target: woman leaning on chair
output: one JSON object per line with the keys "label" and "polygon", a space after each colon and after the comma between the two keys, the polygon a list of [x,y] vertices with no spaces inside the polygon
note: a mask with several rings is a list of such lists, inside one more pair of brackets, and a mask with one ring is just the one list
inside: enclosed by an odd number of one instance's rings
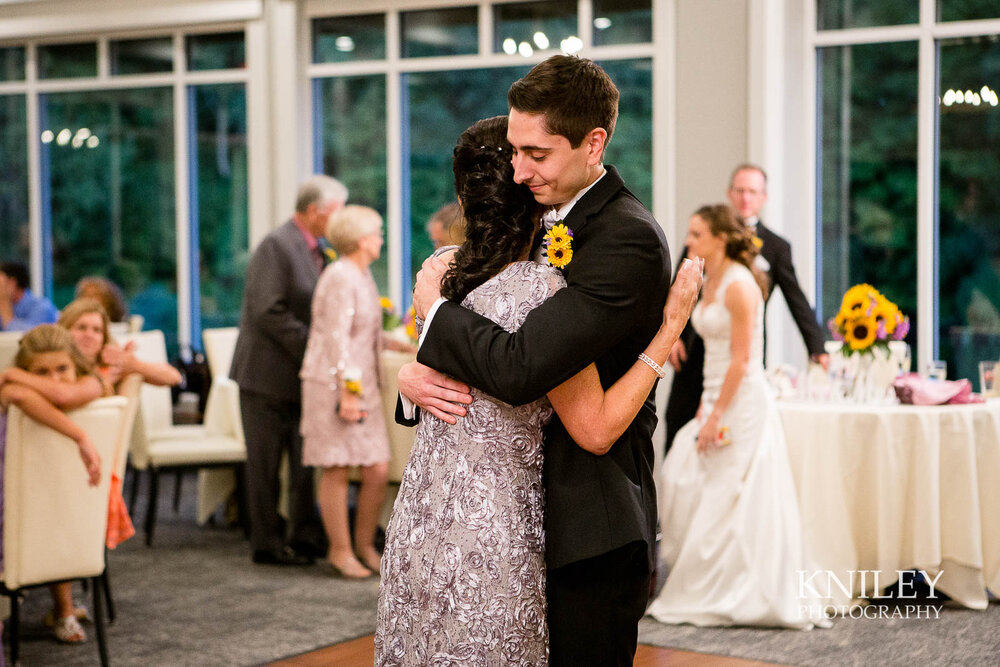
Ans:
{"label": "woman leaning on chair", "polygon": [[90,363],[94,364],[99,377],[109,386],[109,392],[114,394],[122,378],[131,373],[139,373],[146,383],[163,386],[174,386],[182,380],[179,371],[170,364],[144,361],[135,357],[132,343],[120,345],[109,336],[109,318],[102,304],[92,298],[79,298],[69,304],[61,311],[58,324],[70,331],[80,352]]}
{"label": "woman leaning on chair", "polygon": [[[379,379],[379,355],[382,348],[412,351],[412,347],[381,336],[382,309],[369,265],[379,257],[383,241],[381,216],[371,208],[348,205],[330,217],[326,236],[341,258],[323,271],[313,297],[310,335],[301,373],[303,403],[302,408],[303,464],[324,468],[319,489],[320,511],[330,543],[329,561],[338,575],[350,578],[363,578],[378,572],[380,556],[374,545],[375,530],[385,493],[389,455],[388,436],[380,402]],[[361,466],[361,487],[358,495],[353,549],[348,523],[347,500],[349,468]]]}

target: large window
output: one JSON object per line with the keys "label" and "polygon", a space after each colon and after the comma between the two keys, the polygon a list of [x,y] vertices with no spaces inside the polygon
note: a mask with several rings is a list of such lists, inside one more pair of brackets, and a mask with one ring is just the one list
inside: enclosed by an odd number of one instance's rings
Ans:
{"label": "large window", "polygon": [[[908,341],[918,349],[920,365],[937,358],[946,361],[950,378],[969,378],[977,384],[977,361],[1000,358],[1000,188],[996,176],[1000,166],[1000,99],[1000,4],[975,0],[938,0],[936,15],[919,14],[918,3],[877,4],[845,0],[818,0],[816,17],[817,144],[818,250],[823,317],[835,313],[842,290],[855,283],[870,282],[899,304],[914,322]],[[956,27],[951,21],[969,21]]]}
{"label": "large window", "polygon": [[[386,210],[386,75],[379,74],[315,80],[314,89],[317,147],[315,154],[317,172],[329,174],[341,180],[348,189],[351,203],[372,207],[384,214]],[[399,240],[394,238],[387,238],[380,257],[371,268],[381,294],[388,294],[388,259],[390,246]]]}
{"label": "large window", "polygon": [[[229,29],[185,34],[161,34],[17,45],[0,48],[0,237],[4,259],[42,258],[35,270],[42,290],[60,307],[72,300],[76,281],[87,275],[105,276],[121,286],[130,312],[144,317],[146,328],[163,329],[171,356],[191,346],[199,348],[201,327],[237,324],[248,248],[248,172],[246,62],[243,31]],[[29,220],[38,220],[37,255],[32,249]],[[38,187],[38,211],[31,211],[31,187]],[[37,118],[27,117],[31,107],[37,108]],[[36,147],[37,168],[29,163]]]}
{"label": "large window", "polygon": [[192,249],[192,290],[201,306],[192,308],[192,340],[198,343],[202,329],[238,325],[244,278],[249,259],[247,194],[248,170],[245,85],[237,83],[193,86],[189,89],[193,120],[189,132],[196,162],[191,172],[191,229],[196,231],[197,247]]}
{"label": "large window", "polygon": [[984,359],[1000,359],[1000,179],[1000,99],[1000,42],[996,39],[961,38],[942,40],[939,44],[940,91],[938,165],[938,329],[940,357],[956,370],[952,376],[978,379],[977,362]]}
{"label": "large window", "polygon": [[912,346],[916,341],[917,287],[916,262],[917,46],[913,41],[887,44],[830,47],[821,49],[818,56],[821,93],[820,123],[821,187],[820,255],[822,296],[821,309],[825,319],[839,311],[842,294],[852,285],[863,282],[872,284],[913,318],[909,341]]}
{"label": "large window", "polygon": [[28,265],[29,255],[28,159],[26,120],[26,100],[23,94],[0,96],[0,146],[0,246],[2,255],[0,261],[18,261]]}
{"label": "large window", "polygon": [[548,56],[561,52],[580,52],[600,62],[621,90],[620,118],[605,161],[618,166],[631,190],[648,206],[653,207],[652,140],[652,3],[648,0],[614,3],[597,0],[590,6],[592,26],[582,26],[577,1],[554,0],[546,2],[497,3],[490,8],[491,29],[479,22],[485,15],[474,6],[381,13],[342,14],[332,2],[329,16],[313,16],[309,24],[314,128],[313,167],[346,182],[352,201],[373,206],[387,217],[388,239],[382,258],[397,256],[397,263],[372,267],[380,289],[407,304],[414,275],[433,248],[425,227],[434,210],[454,200],[451,154],[459,134],[478,119],[507,112],[506,93],[510,84]]}
{"label": "large window", "polygon": [[129,301],[130,311],[144,316],[148,328],[163,329],[176,346],[177,308],[172,89],[156,88],[44,94],[40,98],[43,228],[51,242],[45,257],[46,291],[60,307],[72,300],[76,282],[83,276],[104,275],[121,286]]}

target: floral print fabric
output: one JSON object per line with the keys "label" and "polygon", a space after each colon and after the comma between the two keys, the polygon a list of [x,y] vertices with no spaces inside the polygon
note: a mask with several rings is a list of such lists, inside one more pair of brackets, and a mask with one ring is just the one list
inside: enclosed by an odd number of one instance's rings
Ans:
{"label": "floral print fabric", "polygon": [[[466,416],[453,426],[423,412],[387,532],[375,641],[375,665],[546,665],[548,657],[545,592],[542,466],[542,429],[553,413],[546,398],[515,408],[475,390]],[[556,270],[530,262],[515,262],[470,293],[462,305],[493,320],[509,332],[519,328],[526,315],[566,283]]]}

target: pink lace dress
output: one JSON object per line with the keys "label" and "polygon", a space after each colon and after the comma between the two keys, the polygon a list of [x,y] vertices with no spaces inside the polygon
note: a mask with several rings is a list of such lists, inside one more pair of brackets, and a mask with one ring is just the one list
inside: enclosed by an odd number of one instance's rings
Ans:
{"label": "pink lace dress", "polygon": [[[388,461],[390,456],[387,431],[381,404],[379,365],[381,346],[381,310],[377,288],[370,272],[344,258],[327,267],[321,275],[313,297],[311,329],[300,377],[302,381],[302,409],[303,465],[322,467],[369,465]],[[340,401],[342,381],[345,375],[361,377],[362,407],[368,414],[363,423],[347,423],[339,417],[337,407]]]}

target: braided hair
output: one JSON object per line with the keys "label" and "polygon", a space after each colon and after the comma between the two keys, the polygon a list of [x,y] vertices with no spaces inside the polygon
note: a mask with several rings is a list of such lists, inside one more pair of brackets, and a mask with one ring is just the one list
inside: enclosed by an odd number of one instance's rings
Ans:
{"label": "braided hair", "polygon": [[459,248],[442,282],[442,296],[459,303],[473,290],[512,262],[518,260],[530,246],[535,229],[536,202],[528,188],[513,181],[512,150],[507,138],[507,116],[497,116],[476,122],[460,136],[453,153],[453,168],[457,196],[462,206],[466,227],[466,239]]}
{"label": "braided hair", "polygon": [[770,287],[769,280],[766,274],[756,267],[754,261],[760,252],[753,241],[753,236],[737,212],[727,204],[704,205],[693,214],[704,220],[712,236],[725,238],[725,256],[747,267],[753,275],[766,300]]}

